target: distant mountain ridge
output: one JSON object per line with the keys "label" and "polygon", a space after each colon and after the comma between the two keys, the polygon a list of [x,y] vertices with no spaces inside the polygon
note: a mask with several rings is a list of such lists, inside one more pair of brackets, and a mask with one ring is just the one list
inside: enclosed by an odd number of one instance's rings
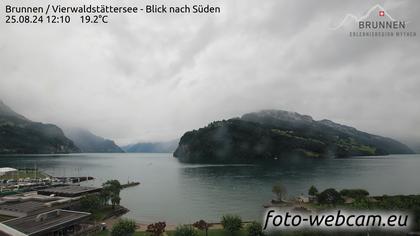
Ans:
{"label": "distant mountain ridge", "polygon": [[313,120],[312,117],[293,112],[270,110],[265,110],[257,113],[249,113],[242,116],[242,119],[248,121],[256,122],[264,125],[269,124],[279,128],[289,128],[292,123],[291,120],[283,119],[285,118],[284,114],[288,113],[292,115],[296,120],[300,120],[300,122],[295,122],[297,131],[304,132],[310,135],[323,134],[327,136],[332,136],[332,138],[351,138],[368,146],[377,147],[376,149],[377,155],[390,154],[408,154],[413,152],[409,147],[393,139],[360,131],[353,127],[348,126],[336,123],[332,121],[325,119],[318,121]]}
{"label": "distant mountain ridge", "polygon": [[85,153],[122,153],[124,152],[114,141],[100,137],[94,134],[87,130],[79,128],[65,128],[64,131],[66,136],[73,141],[80,150]]}
{"label": "distant mountain ridge", "polygon": [[416,145],[418,146],[414,146],[412,147],[416,153],[420,154],[420,145]]}
{"label": "distant mountain ridge", "polygon": [[61,129],[55,125],[51,124],[45,124],[31,121],[23,116],[17,113],[1,101],[0,102],[0,154],[50,154],[63,153],[80,152],[80,150],[71,140],[66,137]]}
{"label": "distant mountain ridge", "polygon": [[420,154],[420,143],[417,138],[412,138],[408,140],[405,140],[404,144],[405,142],[409,148],[410,147],[415,153]]}
{"label": "distant mountain ridge", "polygon": [[27,118],[17,113],[8,106],[1,100],[0,101],[0,116],[4,117],[15,118],[23,120],[28,120]]}
{"label": "distant mountain ridge", "polygon": [[125,152],[132,153],[173,153],[176,149],[178,145],[179,140],[171,140],[173,141],[161,142],[142,142],[125,146],[122,147]]}
{"label": "distant mountain ridge", "polygon": [[244,114],[241,118],[213,122],[206,127],[185,133],[181,139],[179,145],[174,154],[180,160],[186,162],[228,162],[243,163],[267,160],[274,160],[292,156],[329,157],[371,156],[393,154],[410,154],[414,152],[405,145],[392,139],[360,131],[352,127],[339,124],[329,120],[316,121],[310,116],[288,111],[276,110],[263,110],[263,111]]}

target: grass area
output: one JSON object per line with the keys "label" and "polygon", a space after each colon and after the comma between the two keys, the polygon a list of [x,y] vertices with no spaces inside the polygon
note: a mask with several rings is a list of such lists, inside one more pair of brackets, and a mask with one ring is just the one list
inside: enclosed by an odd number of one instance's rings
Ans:
{"label": "grass area", "polygon": [[105,231],[102,231],[94,235],[95,236],[106,236],[110,235],[110,232],[107,230],[103,230]]}
{"label": "grass area", "polygon": [[0,176],[0,180],[9,179],[23,179],[28,178],[32,179],[39,178],[44,178],[48,177],[47,175],[40,171],[31,169],[25,170],[21,169],[23,170],[18,170],[17,172],[13,173],[8,173],[2,176]]}
{"label": "grass area", "polygon": [[[269,236],[336,236],[338,232],[277,232],[275,233],[269,234]],[[233,236],[222,229],[210,229],[208,233],[209,236]],[[383,235],[391,236],[402,236],[406,235],[405,233],[395,232],[387,232],[385,235],[384,232],[370,232],[369,235],[372,236],[385,236]],[[366,232],[340,232],[340,236],[366,236]],[[151,236],[151,234],[144,232],[136,232],[131,236]],[[110,231],[106,230],[94,235],[97,236],[110,236]],[[248,236],[244,229],[232,235],[235,236]],[[174,231],[168,231],[162,236],[174,236]],[[205,231],[198,231],[200,236],[205,236]]]}
{"label": "grass area", "polygon": [[[208,234],[208,236],[232,236],[231,234],[226,231],[222,229],[209,229]],[[245,236],[247,235],[245,231],[242,230],[238,232],[233,236]],[[198,229],[199,235],[200,236],[205,236],[205,231],[199,230]],[[174,235],[174,231],[168,231],[167,234],[168,236],[172,236]],[[141,235],[144,236],[146,235]]]}
{"label": "grass area", "polygon": [[95,236],[106,236],[111,235],[108,230],[103,230],[105,231],[102,231],[94,235]]}
{"label": "grass area", "polygon": [[[94,235],[95,236],[109,236],[111,235],[109,230],[105,230],[103,231],[102,231]],[[135,236],[151,236],[151,234],[141,231],[143,232],[136,232],[132,235]]]}
{"label": "grass area", "polygon": [[[230,236],[232,235],[222,229],[210,229],[208,232],[208,236]],[[151,236],[151,234],[143,231],[138,231],[134,233],[133,236]],[[108,236],[110,235],[110,231],[106,230],[94,235],[97,236]],[[233,236],[246,236],[246,232],[244,231],[239,231]],[[174,235],[174,231],[166,231],[164,235],[165,236],[172,236]],[[205,236],[205,232],[200,230],[198,231],[200,236]]]}
{"label": "grass area", "polygon": [[146,232],[135,232],[133,236],[151,236],[151,234]]}
{"label": "grass area", "polygon": [[105,207],[104,207],[100,209],[99,209],[92,213],[92,216],[94,219],[99,221],[104,219],[114,211],[114,209],[112,209],[112,206],[107,206]]}

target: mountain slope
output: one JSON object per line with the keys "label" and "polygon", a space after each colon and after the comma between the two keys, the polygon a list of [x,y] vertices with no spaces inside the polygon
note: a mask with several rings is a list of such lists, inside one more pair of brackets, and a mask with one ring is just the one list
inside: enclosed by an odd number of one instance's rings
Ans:
{"label": "mountain slope", "polygon": [[117,145],[116,145],[114,141],[103,138],[95,135],[89,131],[84,129],[76,128],[67,128],[63,130],[68,138],[69,137],[82,152],[89,153],[123,153],[124,151]]}
{"label": "mountain slope", "polygon": [[420,152],[420,146],[418,143],[417,145],[412,147],[412,148],[415,152],[419,154]]}
{"label": "mountain slope", "polygon": [[5,154],[48,154],[59,153],[80,152],[80,150],[76,147],[72,141],[66,138],[62,130],[57,126],[50,124],[45,124],[31,121],[19,114],[15,112],[0,100],[0,153]]}
{"label": "mountain slope", "polygon": [[124,151],[128,152],[129,153],[173,153],[176,149],[178,145],[179,140],[172,140],[174,141],[162,142],[152,142],[138,143],[129,145],[122,147]]}
{"label": "mountain slope", "polygon": [[174,154],[180,161],[204,163],[221,162],[244,163],[285,158],[292,156],[329,157],[369,156],[393,154],[405,154],[414,153],[408,147],[392,139],[366,133],[351,127],[338,124],[328,120],[316,121],[309,116],[287,111],[266,110],[264,111],[245,114],[240,118],[214,122],[203,128],[185,133],[181,139],[178,147]]}
{"label": "mountain slope", "polygon": [[23,116],[19,114],[14,111],[9,107],[2,101],[0,99],[0,116],[3,117],[7,117],[13,119],[27,120],[26,121],[28,120]]}
{"label": "mountain slope", "polygon": [[319,121],[315,121],[309,116],[300,114],[293,112],[270,110],[264,110],[264,111],[253,113],[249,113],[242,116],[243,120],[255,122],[264,125],[271,125],[277,128],[289,129],[291,127],[295,129],[295,131],[305,136],[309,136],[315,138],[319,137],[331,142],[339,140],[347,140],[372,147],[376,147],[376,152],[378,155],[385,154],[402,154],[413,153],[406,145],[392,139],[375,135],[360,131],[352,127],[342,125],[326,119]]}
{"label": "mountain slope", "polygon": [[406,143],[408,147],[410,147],[415,153],[420,154],[420,141],[419,143],[418,139],[412,138],[413,139],[405,140],[404,139],[404,143]]}

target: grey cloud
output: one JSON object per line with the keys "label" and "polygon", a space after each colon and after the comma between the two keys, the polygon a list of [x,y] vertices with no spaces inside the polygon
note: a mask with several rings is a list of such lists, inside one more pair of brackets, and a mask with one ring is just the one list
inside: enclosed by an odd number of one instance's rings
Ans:
{"label": "grey cloud", "polygon": [[[410,28],[420,33],[420,1],[338,1],[270,0],[264,1],[248,0],[220,1],[211,1],[224,7],[220,16],[141,16],[113,17],[112,24],[99,26],[82,26],[78,24],[63,26],[18,26],[2,24],[0,30],[0,98],[21,113],[34,120],[87,128],[99,135],[114,139],[121,144],[140,140],[147,141],[169,140],[181,136],[185,131],[200,127],[214,120],[239,116],[243,113],[263,109],[285,109],[311,115],[318,119],[327,118],[371,132],[398,138],[409,137],[420,140],[420,109],[418,105],[420,85],[418,78],[420,37],[405,39],[349,39],[344,31],[330,31],[329,27],[340,22],[346,13],[361,15],[378,2],[390,10],[394,16],[410,19]],[[181,1],[155,1],[174,5]],[[126,0],[123,4],[139,4],[133,0]]]}

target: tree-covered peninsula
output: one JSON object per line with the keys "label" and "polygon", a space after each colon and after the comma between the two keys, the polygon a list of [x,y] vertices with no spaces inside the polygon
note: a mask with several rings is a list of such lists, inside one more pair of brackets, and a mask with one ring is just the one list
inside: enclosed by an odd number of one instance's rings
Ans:
{"label": "tree-covered peninsula", "polygon": [[275,110],[264,110],[264,111],[246,114],[239,118],[213,122],[204,128],[187,132],[183,135],[175,152],[174,156],[183,162],[194,163],[250,163],[262,161],[272,161],[299,156],[315,158],[335,157],[368,156],[395,154],[409,154],[414,153],[407,146],[393,139],[367,133],[348,126],[343,125],[327,120],[316,121],[309,116],[287,111]]}

